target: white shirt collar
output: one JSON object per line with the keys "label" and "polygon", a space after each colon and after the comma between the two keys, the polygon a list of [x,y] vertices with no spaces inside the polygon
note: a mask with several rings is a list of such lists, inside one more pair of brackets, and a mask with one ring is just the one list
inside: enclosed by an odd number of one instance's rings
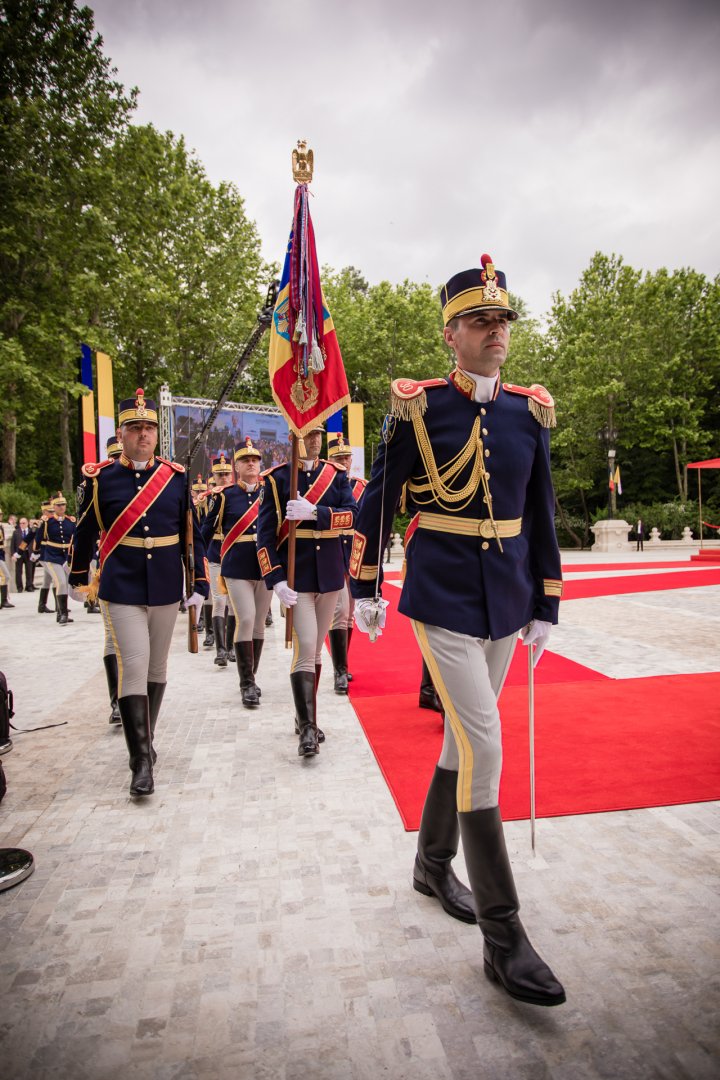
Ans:
{"label": "white shirt collar", "polygon": [[463,374],[468,377],[475,383],[474,400],[478,402],[487,402],[492,400],[494,395],[497,382],[499,375],[488,377],[483,376],[463,369]]}

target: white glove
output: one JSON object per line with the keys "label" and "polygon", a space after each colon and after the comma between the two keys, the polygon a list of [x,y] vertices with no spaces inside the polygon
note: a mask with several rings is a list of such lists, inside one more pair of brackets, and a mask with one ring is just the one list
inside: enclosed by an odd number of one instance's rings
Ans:
{"label": "white glove", "polygon": [[41,556],[39,553],[34,553],[30,555],[30,560],[34,563],[40,560]]}
{"label": "white glove", "polygon": [[76,588],[69,585],[68,590],[69,595],[75,602],[83,604],[87,601],[87,596]]}
{"label": "white glove", "polygon": [[196,608],[196,619],[197,621],[198,614],[197,609],[202,607],[206,603],[206,599],[198,592],[194,592],[186,602],[186,606],[192,606]]}
{"label": "white glove", "polygon": [[292,521],[313,520],[317,519],[317,507],[304,497],[300,497],[293,500],[289,500],[286,505],[286,513],[287,519]]}
{"label": "white glove", "polygon": [[527,626],[520,631],[520,638],[526,646],[536,645],[533,661],[533,667],[536,667],[548,643],[552,627],[551,623],[546,621],[535,619],[530,622]]}
{"label": "white glove", "polygon": [[286,580],[276,583],[273,587],[273,591],[278,597],[280,601],[286,608],[295,606],[298,598],[298,593],[294,590],[290,588]]}
{"label": "white glove", "polygon": [[354,614],[355,622],[359,630],[368,634],[372,643],[380,636],[385,625],[388,602],[382,598],[374,599],[365,598],[356,600]]}

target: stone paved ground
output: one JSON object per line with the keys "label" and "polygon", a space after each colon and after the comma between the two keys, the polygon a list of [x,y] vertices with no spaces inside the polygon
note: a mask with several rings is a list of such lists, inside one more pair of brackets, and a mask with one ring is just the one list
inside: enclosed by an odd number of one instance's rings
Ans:
{"label": "stone paved ground", "polygon": [[[405,831],[349,703],[331,693],[326,669],[319,700],[327,741],[318,759],[303,763],[296,756],[280,618],[270,631],[261,667],[262,709],[241,709],[234,668],[217,669],[207,654],[191,657],[184,652],[184,624],[177,622],[169,686],[159,724],[156,796],[136,803],[127,797],[128,774],[122,733],[108,725],[99,619],[74,606],[75,622],[65,629],[35,612],[37,594],[12,597],[17,609],[0,613],[0,664],[14,688],[20,728],[66,720],[66,727],[14,736],[15,749],[3,759],[10,789],[0,808],[0,845],[25,847],[35,854],[36,873],[0,896],[0,1072],[4,1080],[166,1080],[316,1080],[583,1080],[589,1078],[712,1080],[720,1073],[718,922],[718,805],[704,804],[543,820],[538,825],[538,857],[530,858],[528,823],[509,823],[507,833],[526,923],[534,941],[566,985],[568,1004],[548,1011],[515,1003],[483,978],[479,930],[454,921],[409,886],[416,836]],[[623,635],[622,656],[636,655],[639,675],[679,638],[689,663],[710,655],[719,635],[718,590],[688,590],[630,597],[612,624]],[[606,664],[608,600],[570,602],[555,646]]]}

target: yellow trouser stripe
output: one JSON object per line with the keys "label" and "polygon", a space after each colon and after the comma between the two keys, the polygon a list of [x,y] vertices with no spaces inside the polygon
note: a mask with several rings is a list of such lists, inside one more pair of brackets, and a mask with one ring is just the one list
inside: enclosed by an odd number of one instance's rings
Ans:
{"label": "yellow trouser stripe", "polygon": [[471,744],[456,711],[433,654],[424,624],[411,619],[412,625],[422,653],[427,665],[437,692],[441,700],[458,748],[459,763],[457,793],[457,808],[459,812],[469,812],[472,808],[472,779],[474,758]]}

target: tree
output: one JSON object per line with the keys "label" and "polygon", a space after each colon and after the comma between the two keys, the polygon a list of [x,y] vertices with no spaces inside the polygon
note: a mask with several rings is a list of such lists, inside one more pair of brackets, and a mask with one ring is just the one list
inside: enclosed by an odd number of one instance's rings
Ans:
{"label": "tree", "polygon": [[4,211],[0,237],[0,395],[2,402],[3,480],[14,480],[18,431],[31,431],[40,415],[58,414],[57,401],[65,421],[61,430],[65,461],[69,461],[69,396],[77,395],[76,365],[83,320],[84,296],[91,253],[98,238],[98,222],[93,209],[107,181],[107,148],[126,124],[135,104],[135,90],[126,95],[102,50],[102,39],[95,34],[91,10],[76,8],[71,0],[1,0],[0,5],[0,195]]}

